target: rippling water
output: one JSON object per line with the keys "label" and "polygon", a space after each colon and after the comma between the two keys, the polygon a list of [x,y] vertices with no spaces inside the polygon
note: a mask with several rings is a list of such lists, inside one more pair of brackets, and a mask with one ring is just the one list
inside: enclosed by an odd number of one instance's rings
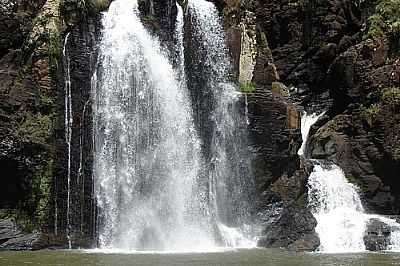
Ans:
{"label": "rippling water", "polygon": [[134,265],[198,265],[204,266],[211,265],[249,265],[253,266],[262,265],[283,265],[288,266],[292,265],[301,266],[326,265],[332,266],[339,265],[361,265],[365,266],[388,265],[400,265],[400,253],[372,253],[350,254],[335,254],[299,253],[289,252],[277,249],[253,249],[251,250],[234,250],[211,253],[169,253],[163,254],[157,253],[144,253],[118,254],[81,251],[48,251],[26,252],[4,252],[0,253],[0,265],[50,265],[52,266],[57,265],[61,266],[101,265],[123,266]]}

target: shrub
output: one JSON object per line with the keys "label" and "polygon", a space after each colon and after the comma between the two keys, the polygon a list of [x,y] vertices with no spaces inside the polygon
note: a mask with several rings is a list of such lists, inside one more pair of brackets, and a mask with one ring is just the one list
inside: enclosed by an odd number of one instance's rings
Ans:
{"label": "shrub", "polygon": [[372,38],[381,37],[387,34],[393,37],[398,38],[400,31],[400,0],[379,0],[375,10],[375,14],[371,16],[368,20],[369,28],[367,33],[367,37]]}
{"label": "shrub", "polygon": [[387,104],[393,106],[400,106],[400,88],[394,87],[390,88],[387,88],[382,91],[381,101],[385,104]]}
{"label": "shrub", "polygon": [[251,93],[255,92],[256,88],[256,87],[253,83],[249,82],[251,83],[240,84],[240,91],[244,93]]}
{"label": "shrub", "polygon": [[361,110],[361,117],[371,126],[372,126],[378,115],[380,111],[380,105],[378,104],[372,104],[371,106],[367,107],[362,107]]}

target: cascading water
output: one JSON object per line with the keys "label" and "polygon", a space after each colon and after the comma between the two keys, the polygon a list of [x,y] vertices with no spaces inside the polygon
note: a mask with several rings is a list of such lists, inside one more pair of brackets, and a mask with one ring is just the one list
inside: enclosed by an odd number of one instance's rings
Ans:
{"label": "cascading water", "polygon": [[[70,60],[68,56],[67,50],[67,46],[70,34],[68,32],[65,38],[63,50],[64,66],[65,70],[64,91],[64,98],[65,112],[64,110],[65,122],[64,126],[65,128],[65,139],[67,146],[67,205],[66,216],[67,223],[66,228],[66,232],[68,243],[69,248],[71,248],[71,238],[70,234],[71,226],[70,202],[71,192],[71,151],[72,129],[73,120],[72,111],[71,83],[70,76]],[[57,217],[58,209],[56,204],[55,209],[55,232],[57,232]]]}
{"label": "cascading water", "polygon": [[[317,221],[316,231],[319,235],[320,241],[319,251],[327,253],[361,252],[366,250],[363,237],[364,237],[368,221],[372,219],[377,219],[389,225],[392,229],[389,250],[398,250],[400,242],[399,239],[400,225],[394,220],[378,215],[366,214],[359,196],[357,187],[348,181],[340,167],[332,163],[319,160],[310,160],[314,163],[314,168],[308,180],[308,194],[309,206],[312,210],[312,212]],[[302,127],[303,144],[299,151],[299,155],[303,155],[306,149],[308,134],[311,127],[318,119],[322,115],[310,114],[312,115],[303,114],[302,119]]]}
{"label": "cascading water", "polygon": [[196,183],[201,161],[199,140],[194,128],[188,99],[177,79],[179,75],[175,72],[155,39],[149,35],[140,21],[137,2],[132,0],[115,0],[111,5],[103,20],[104,31],[100,47],[99,63],[95,93],[95,171],[96,193],[99,210],[99,247],[135,250],[192,250],[207,249],[215,245],[208,207],[204,197],[206,193]]}
{"label": "cascading water", "polygon": [[206,72],[206,87],[212,94],[214,105],[212,116],[214,130],[211,143],[211,166],[209,172],[210,201],[213,205],[212,211],[215,218],[222,238],[225,245],[249,247],[257,245],[250,225],[251,220],[249,211],[252,199],[250,198],[254,193],[254,184],[251,176],[249,155],[245,152],[247,148],[247,134],[247,119],[246,115],[241,114],[238,105],[241,95],[230,79],[232,70],[229,54],[225,42],[225,35],[217,9],[213,3],[203,0],[189,0],[188,7],[191,13],[192,23],[194,30],[193,34],[201,41],[198,49],[202,50]]}
{"label": "cascading water", "polygon": [[357,252],[366,250],[363,239],[366,228],[366,224],[364,218],[364,210],[355,186],[348,182],[342,170],[336,165],[329,163],[325,164],[317,161],[314,164],[314,169],[309,178],[308,183],[308,187],[309,203],[314,216],[318,222],[316,230],[320,238],[320,243],[319,251],[324,252],[338,253],[345,252]]}
{"label": "cascading water", "polygon": [[303,156],[305,156],[306,148],[307,143],[308,139],[309,132],[313,124],[315,124],[321,116],[323,116],[325,112],[322,112],[322,113],[318,115],[313,113],[313,114],[308,115],[308,114],[304,112],[302,115],[301,124],[302,144],[299,150],[298,151],[298,155]]}

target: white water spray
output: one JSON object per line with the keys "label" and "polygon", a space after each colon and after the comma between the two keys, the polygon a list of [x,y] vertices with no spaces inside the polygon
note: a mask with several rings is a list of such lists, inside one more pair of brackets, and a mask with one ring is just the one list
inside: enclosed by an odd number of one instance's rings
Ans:
{"label": "white water spray", "polygon": [[126,0],[115,0],[111,5],[103,20],[104,31],[100,47],[100,62],[97,78],[95,109],[95,154],[95,191],[100,212],[99,239],[101,248],[115,248],[129,250],[199,250],[214,247],[215,243],[207,205],[203,199],[206,192],[197,187],[197,177],[200,165],[200,143],[194,128],[189,103],[176,74],[157,41],[145,29],[140,21],[138,7],[136,1]]}

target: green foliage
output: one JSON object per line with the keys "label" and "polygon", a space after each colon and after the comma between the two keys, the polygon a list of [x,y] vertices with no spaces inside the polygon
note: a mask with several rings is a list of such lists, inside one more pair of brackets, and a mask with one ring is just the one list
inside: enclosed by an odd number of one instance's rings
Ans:
{"label": "green foliage", "polygon": [[371,126],[372,126],[378,115],[380,111],[380,107],[379,104],[373,104],[367,108],[366,107],[362,107],[361,110],[361,117]]}
{"label": "green foliage", "polygon": [[36,143],[45,144],[51,135],[52,133],[53,125],[52,116],[50,115],[35,114],[27,113],[24,118],[24,119],[19,125],[16,132],[17,136],[21,138],[25,142],[31,142]]}
{"label": "green foliage", "polygon": [[381,37],[385,36],[385,30],[384,32],[385,25],[384,20],[381,15],[375,14],[368,18],[369,28],[367,35],[367,38],[374,38]]}
{"label": "green foliage", "polygon": [[400,88],[396,87],[391,87],[393,88],[387,88],[383,89],[380,93],[379,102],[373,104],[368,107],[361,107],[361,117],[371,126],[373,125],[381,111],[386,107],[394,108],[393,111],[399,107],[400,105]]}
{"label": "green foliage", "polygon": [[400,0],[379,0],[375,10],[375,14],[371,16],[368,20],[369,28],[366,37],[369,38],[382,37],[387,34],[393,37],[398,38],[400,34]]}
{"label": "green foliage", "polygon": [[256,86],[252,83],[247,83],[243,84],[240,84],[240,91],[244,93],[252,93],[256,91]]}
{"label": "green foliage", "polygon": [[385,104],[387,104],[393,106],[400,106],[400,88],[396,87],[391,87],[393,88],[387,88],[382,91],[381,101]]}

